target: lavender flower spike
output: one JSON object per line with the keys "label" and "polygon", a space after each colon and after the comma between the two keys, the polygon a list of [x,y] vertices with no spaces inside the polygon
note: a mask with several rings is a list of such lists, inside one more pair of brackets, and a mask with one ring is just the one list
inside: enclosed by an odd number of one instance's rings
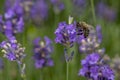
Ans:
{"label": "lavender flower spike", "polygon": [[54,12],[58,14],[59,13],[65,9],[65,7],[64,3],[60,0],[50,0],[53,6],[54,10]]}
{"label": "lavender flower spike", "polygon": [[52,42],[48,37],[44,37],[44,40],[39,39],[41,38],[36,38],[34,41],[34,54],[33,58],[35,61],[35,67],[38,68],[42,68],[46,66],[53,66],[54,64],[52,59],[51,58],[51,54],[53,51]]}
{"label": "lavender flower spike", "polygon": [[86,78],[92,80],[90,79],[95,80],[114,80],[114,72],[113,71],[110,67],[110,66],[107,65],[102,63],[102,61],[100,55],[97,53],[93,53],[89,55],[84,59],[83,59],[81,63],[82,65],[82,67],[79,72],[79,75],[86,77]]}
{"label": "lavender flower spike", "polygon": [[16,42],[18,41],[14,38],[11,38],[11,40],[3,41],[0,45],[1,49],[2,47],[2,51],[4,54],[4,58],[5,56],[8,60],[12,61],[16,61],[20,63],[21,63],[22,60],[25,56],[24,52],[25,48],[20,46],[22,45],[21,44]]}
{"label": "lavender flower spike", "polygon": [[114,55],[116,56],[112,59],[111,66],[114,70],[116,74],[116,76],[119,80],[120,77],[119,73],[120,75],[120,57],[117,53],[117,55]]}
{"label": "lavender flower spike", "polygon": [[89,35],[86,39],[82,38],[82,40],[79,40],[80,42],[79,41],[80,45],[79,49],[82,53],[83,52],[88,54],[92,52],[96,52],[102,55],[104,53],[105,49],[104,48],[100,49],[99,48],[101,41],[102,43],[102,38],[101,27],[102,26],[98,25],[96,27],[96,31],[93,27],[93,31],[90,29]]}
{"label": "lavender flower spike", "polygon": [[104,18],[106,20],[110,21],[114,21],[116,18],[116,11],[108,6],[102,2],[99,2],[99,3],[96,8],[97,14],[100,18]]}
{"label": "lavender flower spike", "polygon": [[76,40],[76,29],[75,31],[76,24],[75,23],[71,23],[72,21],[71,22],[72,18],[70,18],[69,23],[68,25],[66,22],[60,22],[57,29],[56,28],[55,35],[56,35],[55,42],[58,43],[62,44],[66,46],[71,46],[69,47],[73,46],[73,45]]}
{"label": "lavender flower spike", "polygon": [[12,34],[11,35],[22,32],[24,27],[23,13],[23,11],[21,7],[22,6],[16,5],[19,3],[17,3],[13,5],[15,6],[9,9],[5,12],[4,16],[0,16],[0,26],[1,26],[0,30],[3,34],[7,35],[5,34],[8,34],[8,32]]}
{"label": "lavender flower spike", "polygon": [[36,0],[36,1],[31,7],[30,13],[32,20],[35,24],[40,25],[41,23],[42,22],[47,19],[48,15],[48,6],[45,0]]}

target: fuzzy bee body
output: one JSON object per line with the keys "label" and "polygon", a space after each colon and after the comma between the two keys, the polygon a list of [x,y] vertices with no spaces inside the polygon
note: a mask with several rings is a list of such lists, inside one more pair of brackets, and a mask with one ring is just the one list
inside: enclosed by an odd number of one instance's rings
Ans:
{"label": "fuzzy bee body", "polygon": [[77,22],[76,27],[77,35],[83,35],[85,39],[86,38],[88,37],[90,33],[90,28],[93,27],[89,25],[84,22]]}

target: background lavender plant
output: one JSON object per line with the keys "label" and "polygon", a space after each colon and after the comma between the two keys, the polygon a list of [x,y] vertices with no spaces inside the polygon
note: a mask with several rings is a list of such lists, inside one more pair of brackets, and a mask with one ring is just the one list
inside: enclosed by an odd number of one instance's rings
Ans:
{"label": "background lavender plant", "polygon": [[[53,8],[58,9],[59,8],[55,4],[51,4],[51,0],[44,0],[45,4],[44,6],[48,5],[47,6],[47,16],[44,18],[39,18],[36,21],[37,24],[41,24],[36,27],[35,22],[33,24],[34,19],[31,19],[32,15],[31,15],[30,11],[33,7],[38,5],[33,5],[38,1],[36,0],[15,0],[15,3],[20,1],[20,5],[23,9],[23,10],[18,8],[19,6],[14,5],[14,0],[10,0],[13,1],[12,4],[9,1],[7,5],[10,4],[11,7],[5,8],[5,0],[0,0],[0,13],[3,17],[0,17],[0,33],[0,43],[5,40],[6,40],[6,37],[3,32],[4,32],[3,25],[1,25],[1,23],[8,26],[13,25],[12,21],[14,18],[9,22],[9,20],[5,18],[5,13],[9,14],[8,13],[9,8],[16,15],[16,9],[21,12],[19,14],[15,19],[17,19],[16,23],[18,23],[18,21],[22,16],[24,21],[25,19],[24,26],[24,27],[20,29],[21,31],[14,34],[18,42],[22,44],[26,49],[25,50],[26,56],[23,60],[26,65],[25,67],[26,77],[27,80],[42,80],[40,79],[47,80],[56,80],[60,79],[61,80],[65,80],[66,78],[66,71],[65,73],[66,67],[66,62],[64,59],[64,50],[63,45],[54,43],[53,41],[54,50],[53,54],[51,55],[52,59],[54,62],[54,66],[50,67],[46,67],[39,69],[35,69],[34,61],[33,56],[33,49],[34,47],[32,41],[39,36],[42,40],[46,34],[52,41],[54,40],[55,36],[54,32],[56,28],[57,30],[58,25],[61,21],[65,21],[67,25],[67,20],[69,15],[73,16],[75,21],[82,21],[95,26],[92,27],[96,27],[96,23],[101,25],[102,32],[102,38],[98,37],[96,37],[95,41],[91,42],[99,44],[98,47],[92,47],[95,49],[95,53],[107,54],[109,56],[109,60],[103,60],[103,63],[106,64],[112,60],[113,57],[114,59],[115,53],[120,53],[120,41],[119,43],[120,38],[119,33],[120,35],[120,29],[119,25],[120,21],[120,14],[119,16],[120,11],[119,9],[120,5],[120,1],[118,0],[102,0],[102,3],[106,5],[106,7],[111,10],[110,11],[103,11],[105,9],[102,9],[102,13],[103,12],[107,12],[107,14],[116,11],[115,12],[115,18],[110,21],[109,20],[112,16],[105,18],[109,15],[106,15],[103,17],[98,16],[97,9],[97,5],[101,2],[97,0],[92,0],[94,1],[93,5],[95,5],[95,13],[96,17],[95,24],[92,17],[92,11],[90,10],[94,9],[91,7],[90,0],[84,0],[84,5],[86,6],[78,7],[73,2],[74,0],[59,0],[64,4],[64,9],[59,12],[61,13],[57,14],[56,14],[53,9]],[[78,71],[79,71],[81,67],[83,68],[80,63],[80,60],[85,59],[84,55],[80,55],[88,52],[79,50],[80,49],[77,42],[71,49],[70,53],[74,49],[74,55],[69,65],[69,80],[85,80],[85,78],[83,77],[78,76]],[[18,66],[15,61],[10,62],[7,58],[3,58],[4,64],[4,69],[0,71],[0,80],[21,80],[21,78],[19,72]],[[13,36],[12,29],[15,30],[9,26],[7,31],[6,29],[6,35],[8,35],[8,39],[12,41],[11,37]],[[43,13],[40,8],[36,11],[35,15],[36,14],[42,15],[39,13]],[[77,2],[80,2],[79,4],[83,4],[79,0],[75,0]],[[0,57],[3,57],[3,53],[1,51]],[[110,71],[109,67],[105,66],[103,66],[108,68],[106,70]],[[117,79],[116,75],[114,80],[119,80],[119,78]],[[26,4],[26,1],[31,2],[28,4]],[[92,68],[92,70],[99,67],[95,66],[95,68]],[[99,70],[104,71],[100,69],[103,68],[102,66]],[[97,36],[101,35],[96,33]],[[38,21],[42,19],[42,22]],[[91,55],[91,53],[90,53],[86,55]],[[67,55],[68,57],[72,55],[72,53],[71,55]],[[98,29],[97,29],[99,34],[99,28]],[[12,7],[16,6],[14,9]],[[89,40],[86,42],[85,40],[86,44]],[[102,59],[105,57],[104,55]],[[24,68],[22,64],[21,66]],[[69,52],[69,51],[68,49],[67,52]],[[83,45],[84,44],[80,45],[83,46]]]}
{"label": "background lavender plant", "polygon": [[79,16],[83,14],[83,11],[84,13],[87,5],[87,0],[71,0],[73,7],[73,11],[75,16]]}
{"label": "background lavender plant", "polygon": [[116,79],[119,79],[120,77],[119,73],[120,75],[120,59],[118,54],[117,53],[113,59],[112,58],[111,66],[116,74],[114,75],[116,75]]}
{"label": "background lavender plant", "polygon": [[44,37],[44,40],[41,40],[41,38],[36,38],[34,41],[34,53],[33,58],[35,61],[35,67],[38,68],[43,68],[47,66],[53,66],[54,64],[53,60],[51,58],[51,54],[53,51],[52,42],[48,37]]}
{"label": "background lavender plant", "polygon": [[48,8],[49,8],[46,1],[44,0],[36,0],[36,1],[31,8],[30,14],[33,22],[36,24],[41,25],[39,24],[43,24],[42,23],[48,16]]}
{"label": "background lavender plant", "polygon": [[56,14],[58,14],[65,9],[65,6],[63,2],[59,0],[50,0],[53,6],[53,9]]}
{"label": "background lavender plant", "polygon": [[116,11],[108,6],[108,5],[102,2],[99,2],[97,5],[96,9],[97,13],[98,16],[103,19],[110,21],[114,21],[116,18]]}
{"label": "background lavender plant", "polygon": [[[82,68],[81,68],[79,72],[79,76],[84,76],[87,80],[91,79],[96,80],[105,80],[103,79],[110,80],[108,79],[113,80],[114,80],[115,74],[111,67],[108,64],[106,59],[102,57],[105,55],[104,53],[104,49],[99,49],[99,47],[102,41],[102,37],[101,28],[100,26],[97,26],[95,31],[94,28],[89,28],[90,31],[89,30],[89,34],[88,37],[84,39],[84,37],[81,41],[80,46],[80,51],[81,51],[86,54],[86,58],[81,61]],[[93,27],[91,26],[89,25],[89,27]],[[93,32],[90,32],[91,30]]]}
{"label": "background lavender plant", "polygon": [[9,8],[4,14],[5,15],[1,15],[0,26],[0,31],[7,36],[8,35],[12,34],[12,35],[17,33],[21,33],[23,31],[24,25],[23,14],[23,10],[21,6],[16,2],[13,7]]}
{"label": "background lavender plant", "polygon": [[0,44],[0,47],[3,48],[2,51],[4,54],[4,58],[5,56],[8,60],[12,61],[16,61],[21,64],[22,59],[25,57],[24,51],[26,49],[21,47],[21,46],[22,45],[16,42],[18,41],[12,38],[12,40],[4,41]]}
{"label": "background lavender plant", "polygon": [[103,59],[101,59],[99,54],[97,53],[93,53],[89,55],[87,57],[81,61],[82,66],[83,66],[81,70],[80,68],[79,75],[83,76],[87,79],[90,80],[88,79],[98,80],[102,80],[106,79],[107,80],[114,80],[115,75],[114,74],[113,70],[111,69],[109,65],[104,64],[100,61]]}

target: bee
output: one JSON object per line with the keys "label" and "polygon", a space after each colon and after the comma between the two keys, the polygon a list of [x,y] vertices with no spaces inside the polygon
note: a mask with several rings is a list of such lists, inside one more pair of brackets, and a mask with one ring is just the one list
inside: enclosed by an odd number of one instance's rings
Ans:
{"label": "bee", "polygon": [[89,36],[90,32],[90,31],[93,27],[92,26],[87,24],[88,23],[82,22],[77,22],[76,27],[77,35],[83,35],[85,39],[86,38]]}

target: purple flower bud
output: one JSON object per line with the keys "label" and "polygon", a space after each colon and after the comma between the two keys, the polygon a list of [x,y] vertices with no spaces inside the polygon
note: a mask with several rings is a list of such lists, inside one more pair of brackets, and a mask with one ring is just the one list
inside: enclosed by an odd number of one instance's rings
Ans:
{"label": "purple flower bud", "polygon": [[107,65],[101,63],[100,60],[100,55],[96,53],[94,53],[89,55],[83,60],[82,61],[82,67],[79,72],[79,75],[86,77],[87,79],[100,80],[114,80],[114,73],[112,69]]}
{"label": "purple flower bud", "polygon": [[10,41],[3,41],[0,45],[1,49],[2,47],[2,51],[4,54],[4,58],[5,56],[8,60],[12,61],[16,61],[20,63],[21,63],[22,60],[25,56],[24,52],[25,48],[21,47],[21,44],[17,43],[16,39],[13,37],[12,37],[8,40]]}
{"label": "purple flower bud", "polygon": [[0,22],[0,27],[1,25],[0,31],[7,36],[8,35],[14,35],[14,34],[22,32],[24,27],[24,23],[23,16],[19,14],[16,13],[13,9],[9,9],[4,15],[5,16],[1,17]]}
{"label": "purple flower bud", "polygon": [[60,23],[59,23],[58,27],[55,32],[56,35],[55,42],[58,43],[62,44],[66,46],[72,46],[73,44],[76,40],[76,33],[75,26],[77,26],[73,23],[74,24],[66,24],[66,22],[62,22]]}
{"label": "purple flower bud", "polygon": [[[31,7],[32,7],[35,1],[31,0],[6,0],[5,3],[5,11],[9,11],[7,10],[12,9],[14,10],[16,14],[21,15],[25,16],[24,17],[24,21],[26,19],[28,19],[28,16],[30,18],[31,17],[30,14]],[[28,21],[29,20],[27,20],[27,21]]]}
{"label": "purple flower bud", "polygon": [[42,68],[46,66],[53,66],[54,65],[53,61],[50,56],[51,56],[51,54],[53,51],[52,42],[48,37],[44,37],[44,38],[43,42],[40,38],[36,38],[34,41],[34,54],[33,58],[35,61],[35,67],[38,68]]}

